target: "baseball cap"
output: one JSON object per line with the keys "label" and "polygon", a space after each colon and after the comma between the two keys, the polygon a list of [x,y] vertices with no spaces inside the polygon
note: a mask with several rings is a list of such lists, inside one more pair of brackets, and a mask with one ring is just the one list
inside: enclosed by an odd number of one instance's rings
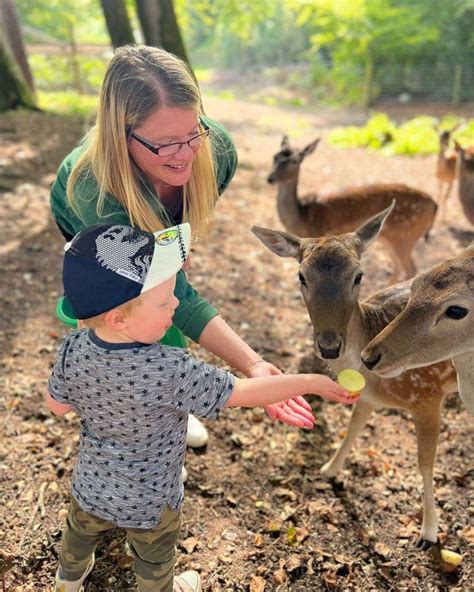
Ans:
{"label": "baseball cap", "polygon": [[77,318],[84,319],[92,317],[117,307],[164,282],[180,270],[189,253],[191,233],[190,225],[185,223],[152,233],[125,225],[111,224],[101,224],[90,227],[76,235],[71,242],[66,244],[63,271],[64,292]]}

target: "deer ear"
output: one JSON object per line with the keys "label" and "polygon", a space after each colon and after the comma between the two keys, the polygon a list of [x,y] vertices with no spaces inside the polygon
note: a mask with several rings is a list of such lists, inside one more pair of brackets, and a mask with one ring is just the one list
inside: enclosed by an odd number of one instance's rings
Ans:
{"label": "deer ear", "polygon": [[281,142],[281,149],[290,149],[290,147],[289,140],[287,135],[284,135]]}
{"label": "deer ear", "polygon": [[460,145],[458,141],[454,140],[455,150],[461,154],[462,155],[464,154],[464,150],[461,145]]}
{"label": "deer ear", "polygon": [[306,146],[301,152],[301,157],[304,158],[309,155],[312,154],[319,143],[320,142],[320,138],[319,138],[314,141]]}
{"label": "deer ear", "polygon": [[380,233],[387,218],[395,206],[397,200],[393,200],[390,206],[371,218],[354,232],[353,234],[357,240],[361,253],[377,238]]}
{"label": "deer ear", "polygon": [[292,257],[299,260],[300,248],[301,241],[297,236],[281,231],[277,231],[256,226],[252,226],[252,231],[269,250],[281,257]]}

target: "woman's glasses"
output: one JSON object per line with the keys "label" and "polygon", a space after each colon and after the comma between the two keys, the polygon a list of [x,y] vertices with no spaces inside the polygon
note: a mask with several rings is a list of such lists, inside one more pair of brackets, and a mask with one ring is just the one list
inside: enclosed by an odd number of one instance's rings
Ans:
{"label": "woman's glasses", "polygon": [[200,119],[200,123],[204,131],[188,140],[189,141],[165,144],[157,146],[150,143],[130,130],[129,135],[134,138],[134,139],[156,155],[162,157],[167,157],[172,156],[180,151],[183,146],[187,144],[191,149],[196,150],[201,146],[205,139],[209,136],[210,128]]}

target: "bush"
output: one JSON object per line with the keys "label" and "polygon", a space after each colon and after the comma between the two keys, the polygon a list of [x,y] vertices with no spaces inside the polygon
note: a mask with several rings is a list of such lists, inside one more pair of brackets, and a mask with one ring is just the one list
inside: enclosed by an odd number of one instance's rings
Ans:
{"label": "bush", "polygon": [[[429,116],[419,116],[405,122],[398,127],[389,118],[386,114],[379,113],[373,115],[364,127],[350,126],[333,130],[328,138],[332,144],[345,148],[362,147],[371,150],[382,150],[386,155],[401,154],[407,155],[426,154],[432,154],[437,152],[439,147],[438,130],[451,129],[462,120],[456,115],[447,115],[441,121]],[[474,144],[474,118],[463,122],[462,126],[453,133],[453,137],[464,146]]]}

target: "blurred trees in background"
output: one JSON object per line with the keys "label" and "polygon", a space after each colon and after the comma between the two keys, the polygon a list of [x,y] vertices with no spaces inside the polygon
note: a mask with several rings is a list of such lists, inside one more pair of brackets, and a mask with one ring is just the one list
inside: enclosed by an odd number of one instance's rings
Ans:
{"label": "blurred trees in background", "polygon": [[[111,54],[106,49],[130,39],[162,46],[187,60],[188,55],[195,68],[235,69],[242,74],[271,69],[291,74],[280,76],[280,82],[310,92],[314,99],[369,105],[379,97],[398,97],[402,100],[442,100],[454,103],[474,99],[474,0],[238,0],[151,0],[15,0],[27,42],[55,44],[62,48],[56,56],[30,55],[38,90],[73,87],[78,92],[96,92],[104,71],[104,64]],[[122,15],[128,22],[126,35],[110,41],[115,25],[105,21],[102,5],[111,16]],[[95,52],[78,51],[78,45],[103,45]]]}
{"label": "blurred trees in background", "polygon": [[310,65],[311,81],[319,97],[328,96],[344,101],[367,105],[380,96],[407,93],[415,97],[460,101],[474,98],[474,0],[238,0],[177,0],[178,11],[193,58],[200,64],[239,68],[244,70],[252,65],[279,65],[304,61]]}

